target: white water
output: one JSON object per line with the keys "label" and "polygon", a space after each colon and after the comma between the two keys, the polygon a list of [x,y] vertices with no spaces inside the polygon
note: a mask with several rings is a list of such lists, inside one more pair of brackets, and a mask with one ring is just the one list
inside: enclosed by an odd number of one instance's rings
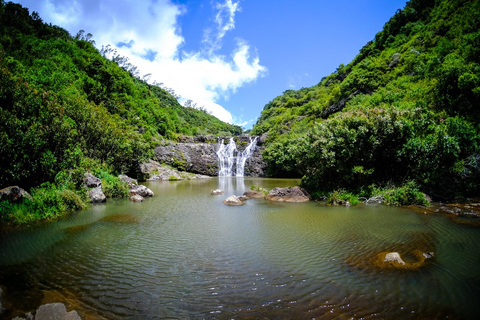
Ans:
{"label": "white water", "polygon": [[[253,153],[255,149],[257,141],[257,137],[253,138],[255,139],[250,138],[250,142],[247,146],[243,151],[237,151],[236,144],[233,138],[230,138],[229,143],[225,145],[223,139],[219,142],[219,146],[217,154],[219,161],[219,171],[218,176],[231,176],[244,177],[244,169],[246,161]],[[236,165],[234,168],[234,163]]]}

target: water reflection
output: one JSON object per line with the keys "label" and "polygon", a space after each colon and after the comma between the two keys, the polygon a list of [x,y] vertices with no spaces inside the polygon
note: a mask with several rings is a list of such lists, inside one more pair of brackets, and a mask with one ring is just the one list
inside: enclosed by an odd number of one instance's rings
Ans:
{"label": "water reflection", "polygon": [[243,194],[246,190],[245,185],[245,178],[243,177],[218,177],[218,189],[225,191],[225,194],[229,195],[236,194],[234,195],[239,195]]}
{"label": "water reflection", "polygon": [[[480,229],[460,226],[441,216],[423,215],[404,209],[383,206],[329,207],[315,203],[272,203],[263,199],[251,199],[242,207],[226,207],[222,202],[229,194],[241,195],[253,185],[268,189],[296,185],[294,180],[265,179],[245,177],[223,177],[205,180],[151,182],[147,184],[156,195],[142,203],[132,203],[127,200],[111,201],[105,205],[96,205],[60,221],[0,235],[0,285],[8,291],[9,306],[0,319],[10,319],[16,316],[13,310],[34,311],[42,301],[51,302],[59,297],[47,293],[55,290],[75,297],[78,306],[106,319],[211,318],[372,318],[473,318],[480,313],[480,256],[478,252]],[[379,270],[370,261],[379,253],[389,251],[408,252],[416,249],[435,252],[434,261],[418,271]],[[211,196],[210,191],[217,188],[225,191],[225,196]]]}

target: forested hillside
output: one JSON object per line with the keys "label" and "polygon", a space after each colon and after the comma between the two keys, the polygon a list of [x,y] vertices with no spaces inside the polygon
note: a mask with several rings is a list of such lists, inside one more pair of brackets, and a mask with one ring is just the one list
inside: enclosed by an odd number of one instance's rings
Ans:
{"label": "forested hillside", "polygon": [[181,106],[171,94],[158,86],[148,84],[142,80],[135,66],[128,63],[128,59],[120,56],[105,46],[101,52],[95,48],[91,35],[80,31],[76,36],[72,36],[62,28],[44,23],[37,13],[29,14],[29,10],[20,5],[0,0],[0,174],[0,187],[18,184],[27,188],[49,181],[54,181],[59,172],[63,172],[93,163],[105,164],[112,172],[124,172],[134,174],[139,162],[149,156],[157,138],[175,139],[179,135],[222,134],[238,134],[242,132],[241,128],[223,122],[201,110]]}
{"label": "forested hillside", "polygon": [[[349,190],[368,197],[380,188],[401,188],[405,186],[428,193],[438,199],[479,195],[480,179],[479,126],[480,112],[480,1],[458,0],[410,0],[404,9],[397,12],[371,42],[367,43],[353,61],[347,65],[340,65],[334,73],[324,78],[315,86],[295,91],[289,90],[266,105],[252,133],[257,135],[268,133],[268,145],[263,157],[268,161],[272,176],[303,176],[302,184],[311,191],[321,194],[325,191]],[[407,194],[404,202],[411,202]]]}

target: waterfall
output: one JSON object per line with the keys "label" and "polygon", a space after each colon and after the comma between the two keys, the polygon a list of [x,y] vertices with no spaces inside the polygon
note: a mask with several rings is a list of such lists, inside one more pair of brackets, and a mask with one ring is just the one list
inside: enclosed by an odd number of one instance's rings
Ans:
{"label": "waterfall", "polygon": [[[228,144],[224,144],[223,138],[219,143],[218,151],[216,152],[219,160],[219,171],[218,176],[232,176],[243,177],[244,173],[244,167],[247,159],[253,154],[257,141],[257,137],[253,138],[255,139],[250,138],[250,142],[244,150],[240,152],[237,150],[235,142],[233,138],[230,139]],[[234,163],[236,165],[234,168]]]}
{"label": "waterfall", "polygon": [[252,142],[251,136],[250,138],[250,142],[248,146],[237,156],[236,176],[239,177],[243,177],[244,175],[244,169],[246,161],[253,153],[257,142],[257,137],[255,137]]}

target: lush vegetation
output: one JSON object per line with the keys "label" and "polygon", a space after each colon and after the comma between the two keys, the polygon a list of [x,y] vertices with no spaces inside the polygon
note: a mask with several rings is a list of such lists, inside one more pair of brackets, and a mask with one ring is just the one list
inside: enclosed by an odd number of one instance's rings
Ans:
{"label": "lush vegetation", "polygon": [[352,191],[367,198],[382,193],[395,204],[422,203],[417,197],[421,190],[438,199],[477,195],[480,190],[480,146],[479,141],[480,95],[480,1],[454,0],[410,0],[404,9],[397,12],[371,42],[367,43],[351,63],[339,66],[336,71],[314,86],[296,91],[289,90],[266,105],[251,134],[268,134],[268,144],[263,157],[268,162],[271,176],[303,176],[302,185],[310,191],[327,197],[337,190],[336,196]]}
{"label": "lush vegetation", "polygon": [[[52,183],[42,187],[46,195],[42,198],[59,199],[58,193],[74,197],[66,191],[79,192],[83,173],[87,171],[100,171],[106,174],[125,173],[131,176],[137,176],[140,162],[150,157],[154,147],[161,138],[174,140],[181,135],[226,134],[234,135],[242,132],[241,128],[223,122],[201,110],[181,106],[173,95],[157,85],[149,84],[141,78],[135,66],[128,63],[128,59],[113,52],[108,46],[99,51],[95,48],[92,36],[81,31],[75,36],[56,26],[45,24],[35,12],[31,13],[20,5],[0,0],[0,188],[12,185],[18,185],[28,190],[46,183]],[[59,202],[46,202],[44,207],[56,207],[59,212],[70,206],[70,199]],[[38,212],[39,217],[55,216],[37,208],[31,212]],[[58,184],[58,179],[72,181],[67,188]],[[9,211],[10,204],[3,203],[2,212]],[[112,195],[123,193],[116,187],[112,188]],[[40,206],[39,201],[34,206]]]}

